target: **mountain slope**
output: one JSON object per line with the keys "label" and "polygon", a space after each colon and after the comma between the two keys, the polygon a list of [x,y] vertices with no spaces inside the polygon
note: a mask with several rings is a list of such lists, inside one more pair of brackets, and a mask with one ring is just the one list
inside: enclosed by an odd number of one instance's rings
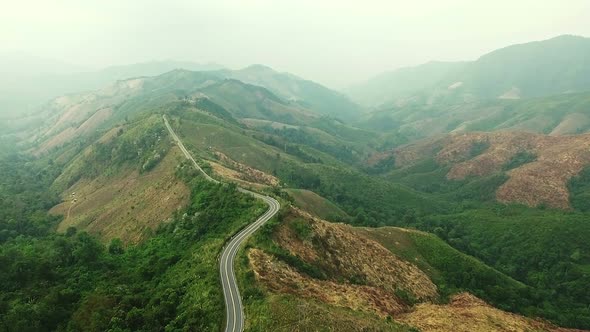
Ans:
{"label": "mountain slope", "polygon": [[[248,327],[253,330],[268,328],[279,319],[292,322],[287,325],[273,325],[274,330],[283,331],[303,329],[313,322],[327,328],[338,328],[343,331],[356,331],[357,324],[341,326],[342,321],[357,321],[360,327],[376,317],[388,317],[389,327],[378,320],[371,326],[374,331],[406,331],[414,326],[426,331],[441,331],[441,327],[462,325],[476,327],[475,331],[497,330],[502,331],[559,331],[553,325],[498,310],[472,295],[458,292],[463,287],[481,292],[483,296],[493,296],[492,285],[501,285],[506,294],[521,292],[525,287],[516,281],[453,249],[434,236],[421,232],[391,227],[374,229],[358,228],[325,222],[298,209],[283,212],[279,223],[269,225],[251,242],[249,251],[242,256],[242,265],[239,269],[245,289],[246,311],[257,316]],[[452,296],[450,304],[437,304],[439,291]],[[293,320],[287,317],[303,311],[309,319]],[[466,270],[475,281],[460,281]],[[417,317],[431,316],[427,324]],[[324,319],[317,317],[320,312],[324,312]],[[461,315],[463,308],[470,316]],[[339,314],[337,322],[331,319]],[[251,267],[253,273],[245,271]],[[484,317],[495,317],[491,321]]]}
{"label": "mountain slope", "polygon": [[[391,178],[416,184],[416,188],[436,188],[437,184],[443,187],[447,186],[452,188],[454,183],[496,176],[500,181],[497,188],[488,187],[498,201],[506,203],[517,203],[533,206],[544,205],[555,208],[571,209],[568,187],[568,182],[590,164],[590,135],[552,136],[513,132],[497,132],[492,133],[451,134],[442,137],[422,140],[395,149],[386,153],[376,155],[368,161],[375,165],[381,160],[393,158],[398,169],[391,172]],[[419,172],[433,172],[431,178],[420,177]],[[444,178],[435,180],[434,174]]]}
{"label": "mountain slope", "polygon": [[509,46],[484,55],[475,61],[460,63],[432,63],[411,68],[406,68],[382,75],[347,91],[355,100],[374,105],[387,105],[413,103],[428,104],[445,101],[461,101],[479,99],[494,99],[499,98],[514,99],[545,96],[573,92],[590,91],[590,38],[565,35],[547,40]]}
{"label": "mountain slope", "polygon": [[[228,78],[233,73],[229,71],[217,72],[195,72],[177,69],[155,77],[143,77],[118,81],[101,89],[91,92],[62,96],[47,103],[40,111],[30,118],[24,119],[30,123],[42,122],[46,124],[31,134],[31,141],[39,145],[34,153],[43,153],[62,144],[66,141],[80,137],[84,137],[98,129],[108,128],[127,121],[140,114],[154,112],[163,106],[170,107],[171,102],[177,102],[177,108],[183,103],[202,109],[226,120],[234,121],[245,118],[280,122],[293,125],[304,125],[322,127],[327,130],[341,131],[345,130],[352,131],[347,126],[336,120],[321,120],[322,113],[316,109],[303,106],[304,102],[289,102],[263,87]],[[281,73],[291,82],[307,82]],[[322,87],[317,87],[321,91],[333,92]]]}
{"label": "mountain slope", "polygon": [[510,46],[489,53],[481,57],[467,70],[457,77],[457,81],[462,81],[465,88],[468,92],[484,98],[496,98],[514,88],[518,89],[521,97],[530,97],[543,96],[568,92],[578,92],[590,89],[590,39],[576,36],[564,35],[547,40]]}
{"label": "mountain slope", "polygon": [[220,73],[226,77],[236,79],[251,84],[262,86],[266,88],[284,99],[298,104],[306,108],[312,109],[320,114],[335,117],[344,120],[349,120],[357,118],[361,112],[361,108],[350,100],[344,95],[329,89],[315,82],[303,79],[288,73],[279,73],[268,67],[261,65],[252,65],[241,70],[233,71],[221,71]]}
{"label": "mountain slope", "polygon": [[590,92],[564,94],[546,97],[517,100],[495,100],[475,101],[460,103],[397,106],[367,114],[357,125],[365,129],[391,133],[397,133],[411,140],[452,132],[456,133],[478,131],[520,131],[556,135],[578,134],[590,131]]}
{"label": "mountain slope", "polygon": [[61,193],[63,202],[50,210],[51,214],[65,216],[57,228],[57,232],[66,232],[70,226],[98,236],[105,242],[118,237],[126,244],[135,244],[147,239],[158,226],[172,216],[175,211],[183,208],[187,205],[190,194],[188,187],[175,176],[181,154],[169,141],[160,119],[155,116],[124,126],[118,127],[113,135],[111,130],[79,153],[77,157],[67,164],[63,171],[54,181],[52,189]]}
{"label": "mountain slope", "polygon": [[380,106],[395,99],[401,99],[410,97],[418,91],[436,87],[439,82],[453,73],[462,69],[466,66],[466,63],[456,62],[438,62],[434,61],[419,66],[402,68],[389,72],[381,74],[363,83],[349,88],[345,90],[353,100],[363,105],[374,107]]}

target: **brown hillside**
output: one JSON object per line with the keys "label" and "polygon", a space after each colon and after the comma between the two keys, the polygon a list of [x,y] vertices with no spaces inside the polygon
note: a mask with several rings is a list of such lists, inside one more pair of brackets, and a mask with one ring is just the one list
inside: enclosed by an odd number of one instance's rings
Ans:
{"label": "brown hillside", "polygon": [[[414,265],[401,259],[375,241],[356,233],[352,227],[344,224],[334,224],[315,218],[304,212],[293,209],[285,222],[277,229],[274,237],[277,244],[302,260],[327,272],[328,280],[320,280],[312,278],[276,259],[260,250],[251,250],[249,254],[250,260],[257,277],[266,287],[276,292],[288,293],[315,299],[338,306],[373,312],[382,316],[397,314],[406,309],[408,304],[398,297],[398,292],[403,291],[420,301],[427,301],[437,297],[437,288],[427,276]],[[302,235],[296,230],[301,227],[309,230],[309,234]]]}
{"label": "brown hillside", "polygon": [[[525,151],[536,155],[536,160],[508,171],[509,180],[498,189],[496,196],[498,201],[520,203],[532,206],[546,204],[551,207],[566,209],[570,208],[567,181],[580,172],[585,166],[590,165],[590,134],[566,136],[554,136],[517,132],[495,132],[486,133],[451,134],[441,138],[425,140],[401,147],[389,153],[373,157],[374,162],[392,153],[396,156],[396,166],[404,167],[425,159],[434,157],[439,164],[451,167],[446,177],[451,180],[458,180],[473,176],[483,176],[502,171],[504,166],[518,153]],[[486,146],[479,154],[473,156],[473,149],[475,145]]]}
{"label": "brown hillside", "polygon": [[[394,322],[405,324],[403,328],[377,327],[366,329],[372,331],[406,331],[410,326],[425,332],[485,332],[489,331],[506,332],[574,332],[579,330],[559,328],[551,324],[500,310],[489,305],[482,300],[468,293],[454,294],[449,304],[437,304],[437,289],[424,272],[419,269],[415,263],[430,274],[434,273],[415,249],[406,234],[416,231],[390,227],[375,229],[357,228],[346,225],[330,223],[313,217],[305,212],[292,208],[273,232],[273,242],[299,259],[323,271],[327,271],[328,278],[324,280],[313,278],[259,247],[248,250],[248,258],[256,279],[270,292],[266,297],[272,304],[272,314],[275,319],[286,313],[293,312],[292,304],[278,300],[282,296],[294,296],[299,302],[298,307],[312,307],[320,303],[326,305],[325,314],[346,310],[380,318],[386,323],[386,317],[392,317]],[[400,288],[414,296],[419,304],[408,303],[398,296]],[[332,331],[338,322],[314,318]],[[302,326],[301,309],[297,309],[300,315],[289,326]],[[403,257],[411,259],[412,264],[393,253],[404,252]],[[384,246],[393,246],[397,249],[391,251]],[[281,331],[294,330],[287,328],[277,328]],[[349,329],[360,332],[365,329]]]}
{"label": "brown hillside", "polygon": [[[126,243],[137,243],[145,238],[161,223],[170,217],[174,211],[185,206],[190,196],[188,187],[175,177],[175,168],[181,155],[177,148],[173,148],[151,172],[141,174],[135,169],[129,169],[112,176],[102,175],[92,180],[81,179],[62,194],[64,202],[52,208],[51,213],[64,215],[64,220],[58,225],[58,231],[63,232],[70,226],[100,236],[103,240],[108,241],[113,238],[120,238]],[[73,202],[74,196],[77,202]]]}
{"label": "brown hillside", "polygon": [[578,330],[559,328],[549,324],[499,310],[490,306],[480,299],[468,293],[463,293],[453,296],[449,305],[440,305],[429,303],[418,304],[413,311],[396,317],[398,321],[417,327],[424,332],[437,332],[442,331],[465,332],[525,332],[542,331],[565,332],[569,331],[573,332]]}
{"label": "brown hillside", "polygon": [[259,281],[263,282],[266,287],[274,291],[318,300],[322,302],[355,310],[377,313],[382,316],[392,315],[402,312],[404,308],[403,303],[392,294],[376,287],[346,283],[341,283],[331,280],[320,280],[312,278],[299,272],[285,263],[276,259],[272,256],[259,249],[251,249],[247,255]]}

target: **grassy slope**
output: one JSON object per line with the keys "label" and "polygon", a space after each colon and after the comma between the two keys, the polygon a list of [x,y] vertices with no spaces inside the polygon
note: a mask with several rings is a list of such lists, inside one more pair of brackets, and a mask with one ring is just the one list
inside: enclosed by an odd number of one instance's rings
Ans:
{"label": "grassy slope", "polygon": [[323,219],[332,220],[341,220],[348,217],[346,213],[333,203],[326,199],[314,193],[314,192],[302,189],[284,189],[288,194],[294,198],[294,204],[300,208],[313,214],[318,216]]}
{"label": "grassy slope", "polygon": [[[169,142],[159,116],[150,116],[121,127],[115,135],[107,134],[76,155],[52,185],[52,189],[61,193],[63,202],[52,209],[51,213],[64,215],[64,219],[57,230],[64,233],[68,227],[75,227],[101,237],[103,241],[109,241],[114,238],[120,238],[126,243],[136,243],[149,237],[158,225],[170,217],[174,211],[188,204],[189,191],[185,184],[178,180],[175,175],[175,170],[181,155]],[[75,196],[70,195],[75,192]]]}
{"label": "grassy slope", "polygon": [[295,150],[283,150],[255,139],[256,133],[221,121],[200,112],[190,111],[181,113],[176,112],[172,114],[179,117],[179,123],[175,123],[186,145],[206,159],[214,158],[209,148],[222,152],[232,159],[277,176],[289,187],[311,190],[339,205],[349,215],[355,216],[362,212],[357,207],[364,206],[374,208],[375,212],[365,217],[371,220],[376,225],[381,222],[394,225],[410,208],[423,211],[441,211],[447,208],[448,204],[416,192],[406,187],[385,182],[368,176],[326,154],[309,147],[302,146]]}
{"label": "grassy slope", "polygon": [[435,281],[443,296],[448,296],[463,290],[468,291],[486,300],[503,309],[511,309],[505,298],[501,298],[495,293],[500,290],[506,294],[512,294],[516,296],[525,289],[525,285],[486,265],[482,262],[455,249],[436,236],[428,233],[398,228],[385,227],[374,229],[363,229],[361,233],[367,234],[397,255],[415,263]]}

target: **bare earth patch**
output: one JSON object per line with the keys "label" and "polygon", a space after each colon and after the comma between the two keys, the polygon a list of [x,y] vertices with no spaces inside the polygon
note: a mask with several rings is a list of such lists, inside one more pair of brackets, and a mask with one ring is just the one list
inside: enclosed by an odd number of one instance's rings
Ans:
{"label": "bare earth patch", "polygon": [[413,311],[396,317],[396,320],[417,327],[424,332],[452,331],[457,332],[525,332],[542,331],[565,332],[569,331],[573,332],[578,330],[559,328],[547,323],[530,319],[525,317],[499,310],[490,306],[480,299],[468,293],[461,293],[453,296],[449,305],[440,305],[429,303],[418,304]]}
{"label": "bare earth patch", "polygon": [[[251,250],[249,254],[251,263],[258,279],[273,291],[287,293],[317,299],[327,303],[352,309],[372,312],[381,316],[394,315],[406,310],[409,304],[405,300],[398,297],[398,292],[403,291],[419,301],[428,301],[437,297],[437,288],[427,276],[414,265],[401,259],[377,242],[355,232],[352,227],[342,224],[333,224],[313,217],[305,212],[294,209],[286,222],[279,227],[275,235],[275,242],[293,255],[306,262],[329,272],[330,278],[326,280],[318,280],[301,273],[290,266],[257,249]],[[289,223],[302,220],[307,223],[311,230],[310,239],[300,239]],[[354,284],[345,280],[357,280]]]}
{"label": "bare earth patch", "polygon": [[[423,159],[434,157],[438,164],[451,166],[446,178],[453,180],[461,180],[471,176],[484,176],[503,171],[503,167],[519,152],[526,152],[536,155],[536,160],[521,165],[507,172],[509,179],[496,191],[496,199],[501,202],[519,203],[531,206],[545,204],[550,207],[565,209],[570,209],[568,186],[568,181],[590,163],[590,134],[566,136],[551,136],[521,132],[494,132],[492,133],[476,133],[452,134],[439,138],[430,139],[404,146],[390,152],[375,156],[370,160],[374,163],[394,153],[397,167],[409,166]],[[471,156],[475,144],[489,145],[479,155]]]}
{"label": "bare earth patch", "polygon": [[43,153],[56,146],[60,146],[74,138],[83,135],[88,135],[112,115],[112,108],[104,108],[94,113],[77,128],[72,127],[68,127],[52,137],[39,147],[35,152],[37,154]]}
{"label": "bare earth patch", "polygon": [[[570,208],[569,195],[567,184],[570,178],[578,174],[585,166],[590,164],[590,135],[566,136],[548,136],[535,134],[506,132],[508,133],[478,133],[460,136],[437,154],[437,162],[444,164],[449,163],[454,165],[446,176],[450,179],[463,179],[469,176],[482,176],[501,171],[503,166],[515,155],[521,151],[527,151],[536,155],[537,159],[514,169],[508,172],[509,179],[500,187],[496,193],[497,200],[503,202],[512,202],[535,206],[544,203],[551,207],[566,209]],[[483,142],[489,143],[489,148],[480,155],[466,161],[458,162],[461,156],[467,154],[474,142]]]}
{"label": "bare earth patch", "polygon": [[258,249],[250,249],[248,256],[258,280],[264,283],[266,287],[274,291],[320,300],[325,303],[360,311],[377,313],[381,316],[393,315],[402,311],[404,307],[402,303],[391,294],[376,287],[348,284],[327,280],[317,280],[298,272],[291,267]]}

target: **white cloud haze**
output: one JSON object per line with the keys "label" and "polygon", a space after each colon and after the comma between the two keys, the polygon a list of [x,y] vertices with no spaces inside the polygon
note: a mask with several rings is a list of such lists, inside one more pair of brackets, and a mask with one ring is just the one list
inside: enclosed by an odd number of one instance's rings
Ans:
{"label": "white cloud haze", "polygon": [[2,1],[0,16],[0,54],[25,54],[54,59],[77,65],[97,68],[111,65],[170,59],[217,63],[234,68],[260,63],[335,87],[341,87],[384,71],[434,60],[471,60],[488,51],[511,44],[550,38],[562,34],[590,35],[590,0],[557,1],[553,0],[536,1],[522,0],[472,1],[462,0],[434,1],[419,0],[409,1],[344,1],[274,0],[235,1],[231,0],[163,1],[136,0],[112,1],[57,0],[51,1]]}

